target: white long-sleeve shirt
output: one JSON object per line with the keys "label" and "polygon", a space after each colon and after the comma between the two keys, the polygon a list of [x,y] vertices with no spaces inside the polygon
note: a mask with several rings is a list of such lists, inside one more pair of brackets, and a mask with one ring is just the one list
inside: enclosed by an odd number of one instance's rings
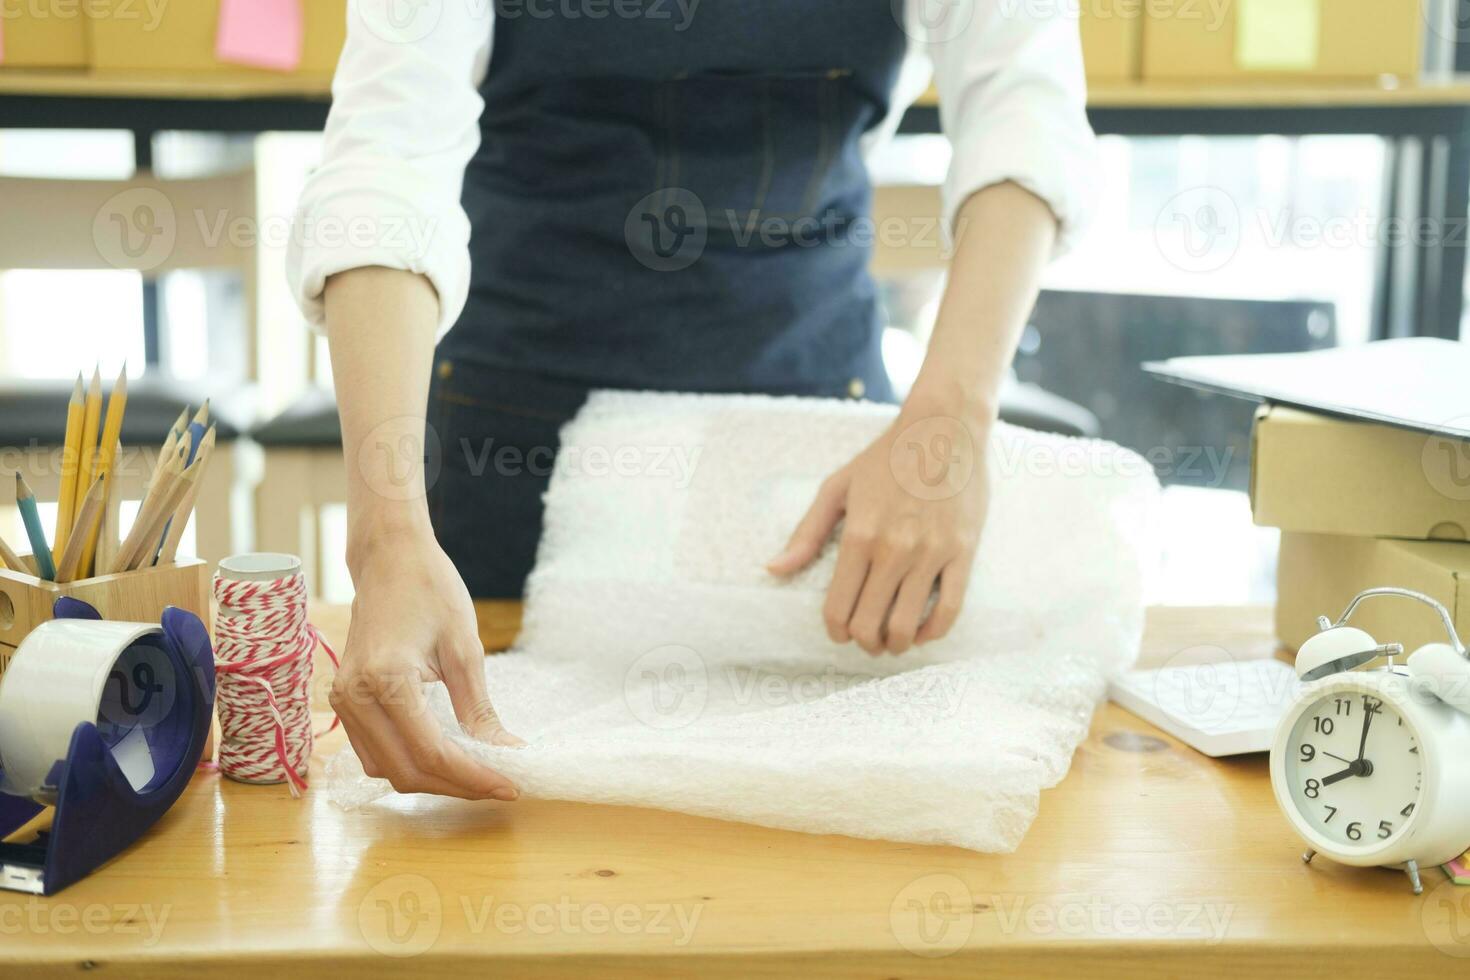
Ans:
{"label": "white long-sleeve shirt", "polygon": [[[439,294],[441,335],[455,322],[465,305],[469,280],[469,223],[460,201],[465,167],[479,146],[483,101],[479,93],[493,50],[493,3],[457,0],[415,5],[406,23],[394,0],[351,0],[346,44],[333,81],[333,102],[325,132],[322,164],[308,180],[297,209],[286,265],[291,288],[307,320],[318,327],[323,319],[322,293],[328,276],[350,269],[377,265],[426,275]],[[1067,4],[1032,0],[904,0],[910,45],[886,120],[865,138],[868,149],[892,135],[902,115],[933,78],[939,94],[941,125],[954,149],[943,191],[945,228],[952,228],[955,214],[970,194],[998,182],[1014,181],[1047,202],[1060,222],[1062,250],[1086,223],[1098,185],[1095,140],[1085,115],[1085,86],[1077,21]]]}

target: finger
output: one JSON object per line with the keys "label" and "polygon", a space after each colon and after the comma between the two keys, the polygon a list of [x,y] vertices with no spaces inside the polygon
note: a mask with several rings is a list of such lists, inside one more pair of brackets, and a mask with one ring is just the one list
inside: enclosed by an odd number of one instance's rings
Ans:
{"label": "finger", "polygon": [[929,617],[920,628],[915,640],[917,644],[923,644],[944,637],[955,623],[963,605],[972,567],[973,556],[967,553],[946,565],[940,577],[940,590],[938,599]]}
{"label": "finger", "polygon": [[484,671],[485,654],[476,635],[459,639],[451,649],[441,652],[440,663],[442,678],[448,692],[457,719],[466,732],[478,740],[491,744],[519,747],[526,743],[505,729],[489,697]]}
{"label": "finger", "polygon": [[906,553],[890,553],[875,557],[850,622],[849,631],[858,644],[870,654],[877,655],[883,651],[883,627],[894,603],[899,585],[912,566],[911,557]]}
{"label": "finger", "polygon": [[784,551],[767,565],[767,570],[773,575],[788,576],[811,563],[819,554],[845,510],[847,486],[846,474],[838,472],[824,482],[811,505],[790,538]]}
{"label": "finger", "polygon": [[869,571],[870,542],[850,531],[843,535],[833,576],[823,608],[823,616],[829,638],[835,643],[847,643],[851,638],[848,625]]}
{"label": "finger", "polygon": [[937,583],[940,569],[933,562],[917,564],[904,579],[900,586],[884,632],[885,647],[890,653],[901,654],[910,649],[914,642],[922,619]]}
{"label": "finger", "polygon": [[364,735],[364,729],[355,711],[355,707],[351,699],[351,682],[344,679],[342,686],[334,685],[329,697],[329,701],[335,713],[341,721],[352,749],[358,757],[366,775],[376,778],[382,777],[384,772]]}
{"label": "finger", "polygon": [[425,772],[416,765],[406,749],[393,733],[393,722],[380,704],[363,705],[361,712],[362,720],[375,744],[374,752],[382,759],[382,776],[390,781],[396,791],[403,793],[424,793],[473,800],[492,798],[506,800],[515,798],[499,788],[488,791],[473,790],[441,776]]}
{"label": "finger", "polygon": [[373,750],[385,767],[406,765],[427,776],[435,777],[461,789],[458,794],[494,795],[497,799],[514,799],[518,794],[513,784],[498,772],[472,759],[465,751],[448,739],[430,715],[419,683],[412,678],[385,678],[379,685],[377,702],[390,724],[387,737],[374,741]]}

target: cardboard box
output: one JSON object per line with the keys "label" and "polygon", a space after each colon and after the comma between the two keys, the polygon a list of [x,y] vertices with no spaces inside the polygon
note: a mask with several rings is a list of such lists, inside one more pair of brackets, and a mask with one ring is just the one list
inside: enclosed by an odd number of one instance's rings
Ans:
{"label": "cardboard box", "polygon": [[1147,80],[1281,78],[1369,79],[1386,74],[1413,78],[1419,74],[1421,40],[1427,25],[1420,13],[1420,0],[1231,0],[1222,4],[1205,0],[1147,0],[1144,30],[1143,75]]}
{"label": "cardboard box", "polygon": [[[141,3],[127,5],[96,3],[89,9],[93,68],[100,70],[139,70],[255,76],[281,75],[285,73],[217,61],[215,52],[220,0],[191,0],[154,6]],[[302,0],[304,12],[304,39],[301,65],[290,76],[331,78],[345,40],[347,0]]]}
{"label": "cardboard box", "polygon": [[[1409,541],[1287,532],[1282,535],[1278,574],[1276,625],[1278,639],[1294,650],[1317,631],[1316,618],[1323,615],[1336,622],[1354,596],[1369,588],[1393,586],[1415,590],[1435,598],[1449,610],[1462,639],[1470,636],[1470,543]],[[1426,643],[1446,640],[1443,623],[1430,607],[1405,599],[1377,598],[1362,603],[1350,621],[1383,643],[1402,642],[1407,653]]]}
{"label": "cardboard box", "polygon": [[1080,30],[1086,75],[1089,80],[1106,81],[1131,81],[1140,78],[1143,37],[1143,0],[1083,0],[1080,4]]}
{"label": "cardboard box", "polygon": [[88,25],[80,0],[60,1],[51,4],[9,3],[0,4],[0,26],[3,30],[3,49],[0,53],[0,68],[84,68],[88,63]]}
{"label": "cardboard box", "polygon": [[1376,537],[1464,541],[1470,538],[1470,445],[1460,440],[1371,423],[1344,420],[1268,404],[1257,412],[1252,438],[1250,493],[1255,524],[1291,531]]}

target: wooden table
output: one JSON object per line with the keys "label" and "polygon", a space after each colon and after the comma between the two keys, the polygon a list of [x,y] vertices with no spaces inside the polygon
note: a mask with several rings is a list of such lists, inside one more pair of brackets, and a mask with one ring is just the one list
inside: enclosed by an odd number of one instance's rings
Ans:
{"label": "wooden table", "polygon": [[[1043,795],[1041,815],[1017,853],[1008,855],[790,833],[663,812],[539,801],[502,805],[405,798],[365,812],[342,812],[316,791],[295,802],[283,787],[248,787],[203,774],[148,838],[90,878],[49,899],[0,892],[0,973],[59,977],[94,968],[110,976],[191,977],[214,967],[233,977],[507,975],[688,976],[1015,976],[1085,971],[1091,978],[1205,976],[1362,977],[1463,970],[1470,950],[1470,902],[1432,870],[1422,899],[1412,896],[1401,873],[1300,862],[1300,848],[1272,803],[1263,756],[1211,762],[1112,705],[1102,707],[1063,784]],[[1266,609],[1154,610],[1144,650],[1151,662],[1198,643],[1216,644],[1239,658],[1272,655]],[[324,608],[315,618],[336,639],[345,631],[345,610]],[[342,744],[340,733],[323,740],[314,773]]]}

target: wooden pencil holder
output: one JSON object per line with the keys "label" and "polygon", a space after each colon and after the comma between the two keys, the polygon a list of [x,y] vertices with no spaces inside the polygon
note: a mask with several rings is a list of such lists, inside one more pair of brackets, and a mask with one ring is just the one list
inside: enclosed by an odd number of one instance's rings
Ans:
{"label": "wooden pencil holder", "polygon": [[[38,625],[52,619],[55,599],[68,595],[94,606],[105,620],[158,623],[165,607],[175,606],[196,614],[212,633],[210,610],[211,585],[208,563],[192,559],[120,573],[103,575],[60,584],[0,567],[0,675],[21,641]],[[34,567],[29,555],[22,558]]]}

